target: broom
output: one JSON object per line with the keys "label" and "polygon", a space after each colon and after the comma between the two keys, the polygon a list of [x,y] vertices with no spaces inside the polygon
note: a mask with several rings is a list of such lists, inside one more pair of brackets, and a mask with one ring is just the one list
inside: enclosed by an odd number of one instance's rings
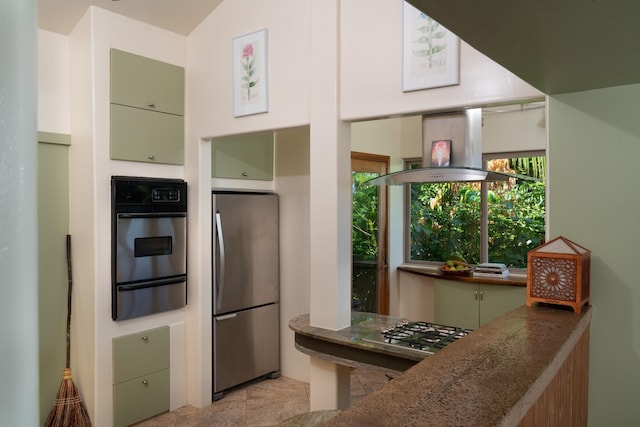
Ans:
{"label": "broom", "polygon": [[52,426],[68,427],[72,426],[85,427],[90,427],[92,424],[85,405],[72,379],[72,375],[70,365],[70,334],[72,283],[71,252],[71,236],[67,235],[66,240],[68,279],[68,307],[66,329],[66,367],[63,372],[63,378],[59,388],[58,393],[47,419],[43,425],[47,427]]}

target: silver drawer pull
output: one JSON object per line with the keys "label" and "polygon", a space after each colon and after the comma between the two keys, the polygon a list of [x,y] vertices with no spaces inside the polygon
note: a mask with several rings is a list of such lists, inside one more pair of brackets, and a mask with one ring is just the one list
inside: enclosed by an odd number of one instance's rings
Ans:
{"label": "silver drawer pull", "polygon": [[146,335],[142,337],[143,342],[144,341],[148,341],[149,337],[148,339],[148,335],[147,337]]}
{"label": "silver drawer pull", "polygon": [[152,154],[149,154],[148,157],[149,160],[154,160],[155,158],[156,157]]}
{"label": "silver drawer pull", "polygon": [[154,108],[155,107],[155,103],[153,101],[149,101],[151,102],[148,102],[148,107]]}
{"label": "silver drawer pull", "polygon": [[149,380],[145,379],[143,381],[142,379],[142,384],[144,385],[148,385],[148,381]]}
{"label": "silver drawer pull", "polygon": [[248,175],[247,172],[242,172],[242,176],[245,177],[249,176]]}

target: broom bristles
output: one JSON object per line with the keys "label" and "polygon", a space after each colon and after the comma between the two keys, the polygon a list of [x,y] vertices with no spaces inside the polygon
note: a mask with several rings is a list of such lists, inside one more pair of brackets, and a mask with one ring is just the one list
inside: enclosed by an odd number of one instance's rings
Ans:
{"label": "broom bristles", "polygon": [[65,368],[63,374],[63,378],[56,398],[47,419],[44,424],[45,427],[77,427],[91,427],[92,424],[85,405],[73,381],[70,368]]}

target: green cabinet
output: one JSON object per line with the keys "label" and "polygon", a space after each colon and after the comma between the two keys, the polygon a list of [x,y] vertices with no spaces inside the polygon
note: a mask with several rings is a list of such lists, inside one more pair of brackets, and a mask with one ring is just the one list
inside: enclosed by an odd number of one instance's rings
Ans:
{"label": "green cabinet", "polygon": [[212,178],[224,178],[258,180],[273,180],[274,148],[274,137],[272,132],[266,133],[228,137],[212,140]]}
{"label": "green cabinet", "polygon": [[39,357],[40,425],[44,424],[60,386],[60,375],[65,365],[65,352],[68,277],[65,246],[66,236],[69,232],[69,164],[70,136],[57,134],[38,132],[38,146],[37,150],[38,166],[37,176],[38,212],[38,255],[37,259],[38,275],[38,294],[40,302],[38,306],[39,344],[40,354],[47,357]]}
{"label": "green cabinet", "polygon": [[446,280],[436,280],[434,288],[434,311],[435,323],[471,329],[476,329],[486,323],[526,303],[526,287],[520,286],[498,285],[462,282]]}
{"label": "green cabinet", "polygon": [[119,337],[113,339],[113,376],[114,426],[126,426],[169,410],[170,395],[169,342],[169,327],[163,327]]}
{"label": "green cabinet", "polygon": [[110,122],[111,140],[111,159],[171,164],[184,164],[184,68],[115,49],[111,49],[111,118]]}

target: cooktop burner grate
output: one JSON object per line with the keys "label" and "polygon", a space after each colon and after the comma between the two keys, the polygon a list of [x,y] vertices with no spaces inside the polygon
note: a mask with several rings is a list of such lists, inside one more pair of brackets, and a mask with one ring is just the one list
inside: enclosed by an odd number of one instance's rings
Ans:
{"label": "cooktop burner grate", "polygon": [[[471,330],[425,322],[414,322],[404,321],[391,328],[381,330],[381,343],[408,349],[416,350],[422,353],[432,354],[449,344],[467,335]],[[376,340],[370,340],[376,342],[380,342]]]}

